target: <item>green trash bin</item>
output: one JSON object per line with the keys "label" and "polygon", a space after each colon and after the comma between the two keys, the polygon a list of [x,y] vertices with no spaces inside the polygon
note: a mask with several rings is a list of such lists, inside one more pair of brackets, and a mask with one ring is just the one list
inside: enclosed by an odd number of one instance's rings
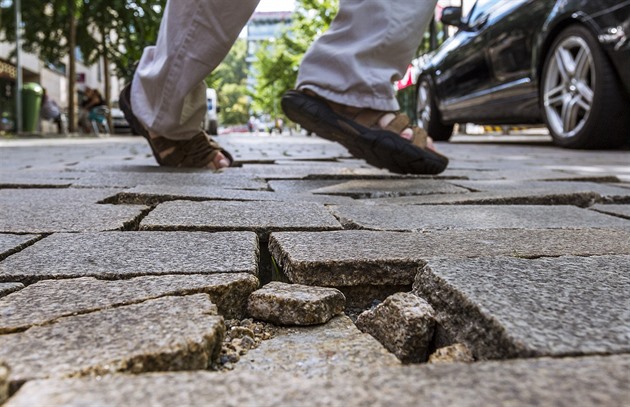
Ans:
{"label": "green trash bin", "polygon": [[33,132],[37,131],[38,127],[43,89],[38,83],[24,83],[22,90],[22,102],[23,132]]}

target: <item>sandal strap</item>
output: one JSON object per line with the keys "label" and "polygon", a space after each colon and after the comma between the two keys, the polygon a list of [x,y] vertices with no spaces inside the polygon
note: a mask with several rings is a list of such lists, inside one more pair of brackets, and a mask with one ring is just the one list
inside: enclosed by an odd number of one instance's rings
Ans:
{"label": "sandal strap", "polygon": [[410,128],[412,128],[413,134],[411,141],[411,143],[423,149],[427,147],[428,139],[428,133],[423,129],[417,126],[414,126]]}
{"label": "sandal strap", "polygon": [[156,137],[151,137],[149,142],[153,145],[154,150],[158,153],[162,161],[168,166],[181,167],[206,168],[212,164],[217,154],[221,152],[233,163],[232,156],[210,137],[204,132],[200,132],[189,140],[171,140],[160,136]]}
{"label": "sandal strap", "polygon": [[385,128],[385,130],[391,131],[397,134],[402,133],[404,129],[410,128],[410,119],[406,114],[402,113],[395,113],[395,117]]}

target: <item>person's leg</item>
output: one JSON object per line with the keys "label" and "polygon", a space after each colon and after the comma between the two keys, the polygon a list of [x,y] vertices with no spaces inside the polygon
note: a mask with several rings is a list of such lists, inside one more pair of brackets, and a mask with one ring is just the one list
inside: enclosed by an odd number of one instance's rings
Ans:
{"label": "person's leg", "polygon": [[200,129],[201,123],[207,108],[204,79],[225,57],[260,0],[243,0],[236,2],[229,0],[169,0],[164,13],[156,45],[145,49],[131,84],[121,91],[120,106],[133,129],[147,139],[159,165],[183,167],[222,168],[231,165],[232,157]]}
{"label": "person's leg", "polygon": [[313,44],[305,56],[300,67],[297,83],[297,89],[309,89],[325,99],[344,105],[386,111],[395,111],[399,109],[392,84],[394,80],[400,79],[405,72],[419,45],[428,24],[433,15],[437,0],[376,0],[367,2],[360,0],[341,0],[339,11],[329,30]]}
{"label": "person's leg", "polygon": [[449,163],[447,158],[435,152],[431,140],[424,130],[412,125],[407,115],[395,113],[399,108],[393,87],[393,81],[402,77],[423,37],[424,32],[433,14],[437,0],[340,0],[340,9],[329,30],[313,44],[303,59],[297,81],[297,91],[288,91],[282,99],[283,109],[289,118],[325,138],[341,143],[356,157],[364,159],[371,164],[397,173],[435,174],[443,171]]}

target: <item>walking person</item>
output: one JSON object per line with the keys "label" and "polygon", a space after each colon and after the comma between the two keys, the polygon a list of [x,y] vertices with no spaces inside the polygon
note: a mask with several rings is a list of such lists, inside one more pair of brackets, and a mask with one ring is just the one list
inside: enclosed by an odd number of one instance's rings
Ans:
{"label": "walking person", "polygon": [[[401,77],[418,46],[427,25],[432,17],[437,0],[340,0],[340,9],[329,30],[314,42],[301,63],[296,89],[286,93],[282,101],[282,107],[288,117],[306,129],[346,147],[352,155],[374,165],[397,173],[434,174],[443,171],[449,160],[436,152],[430,139],[423,130],[411,125],[406,115],[398,113],[399,107],[391,82]],[[258,0],[242,0],[237,4],[230,0],[182,0],[167,2],[156,45],[145,49],[132,81],[121,93],[120,105],[131,125],[147,139],[158,163],[166,166],[220,169],[234,164],[232,156],[201,130],[199,125],[206,110],[204,78],[222,61],[258,4]]]}

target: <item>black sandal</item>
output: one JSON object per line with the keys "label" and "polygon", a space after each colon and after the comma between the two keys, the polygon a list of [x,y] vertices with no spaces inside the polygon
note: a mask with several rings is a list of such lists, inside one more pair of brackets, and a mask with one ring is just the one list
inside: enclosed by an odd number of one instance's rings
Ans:
{"label": "black sandal", "polygon": [[[320,136],[343,145],[354,157],[362,159],[374,166],[387,169],[392,172],[403,174],[438,174],[444,171],[448,165],[448,158],[432,150],[427,148],[427,133],[416,126],[410,126],[410,120],[405,114],[397,113],[393,121],[384,129],[378,125],[379,119],[390,112],[386,112],[350,107],[328,101],[308,91],[290,90],[282,98],[282,107],[288,118]],[[399,136],[405,128],[410,128],[414,131],[412,141]]]}
{"label": "black sandal", "polygon": [[234,160],[231,155],[202,130],[190,140],[173,140],[159,136],[151,136],[148,131],[134,115],[131,106],[130,100],[131,84],[128,84],[122,91],[119,97],[119,105],[131,127],[137,133],[144,137],[148,142],[152,150],[154,156],[159,165],[171,167],[204,168],[208,168],[212,165],[217,154],[220,152],[230,161],[230,166],[234,165]]}

